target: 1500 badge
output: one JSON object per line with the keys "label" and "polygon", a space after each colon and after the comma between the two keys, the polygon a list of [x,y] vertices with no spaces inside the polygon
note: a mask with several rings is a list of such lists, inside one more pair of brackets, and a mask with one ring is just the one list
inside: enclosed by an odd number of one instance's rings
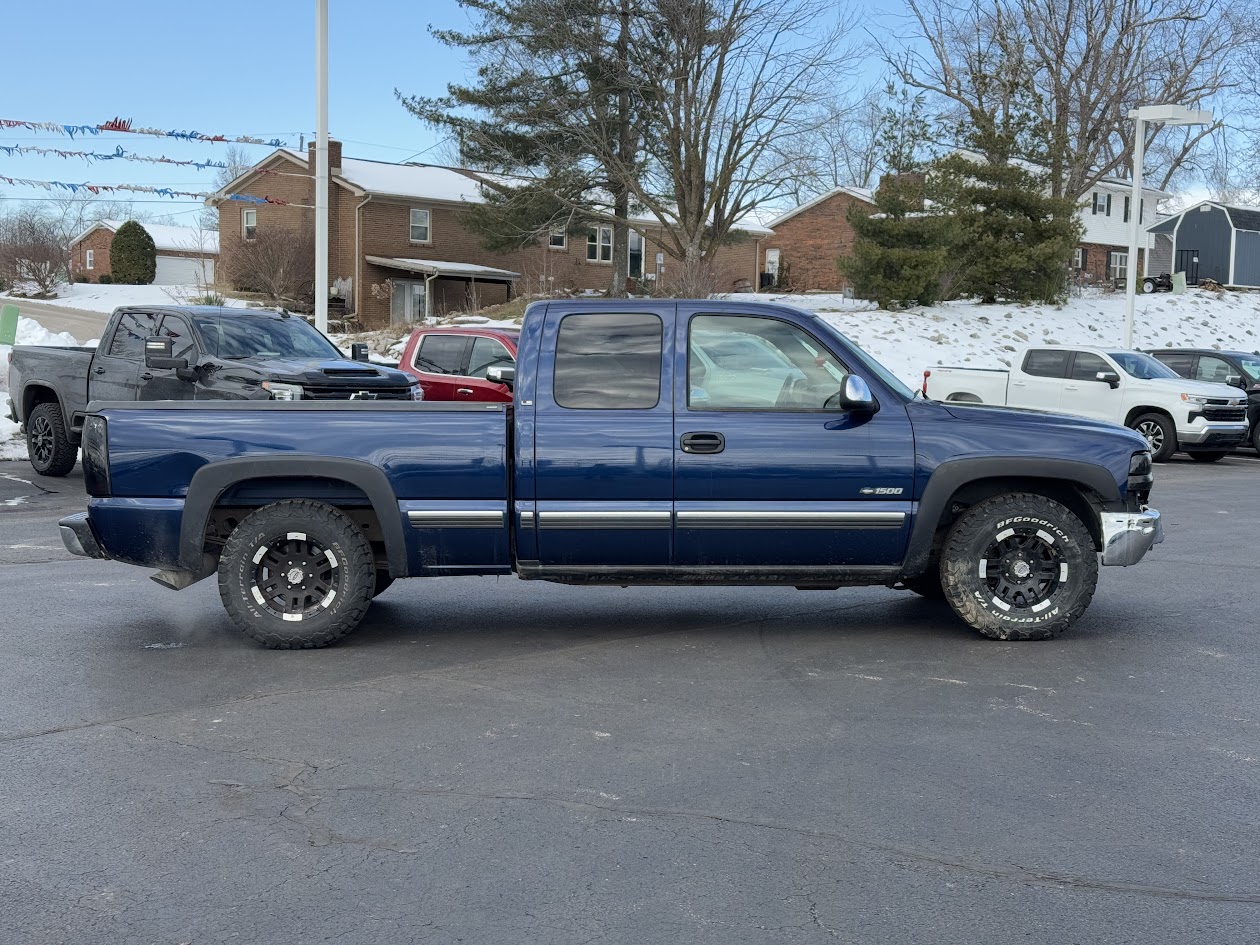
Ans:
{"label": "1500 badge", "polygon": [[898,487],[863,487],[859,493],[863,495],[875,495],[894,496],[901,495],[905,489]]}

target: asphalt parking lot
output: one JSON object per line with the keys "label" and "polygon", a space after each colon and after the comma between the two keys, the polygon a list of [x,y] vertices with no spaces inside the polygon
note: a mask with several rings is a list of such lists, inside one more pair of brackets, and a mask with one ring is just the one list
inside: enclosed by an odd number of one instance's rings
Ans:
{"label": "asphalt parking lot", "polygon": [[894,590],[582,589],[487,578],[400,582],[380,598],[360,630],[337,648],[300,653],[260,650],[229,626],[211,580],[177,594],[151,583],[142,569],[69,557],[57,539],[56,519],[83,507],[82,476],[40,481],[25,463],[0,463],[0,824],[0,943],[58,943],[701,943],[1255,943],[1260,922],[1260,653],[1256,641],[1260,459],[1241,455],[1209,467],[1184,460],[1158,467],[1153,502],[1165,515],[1168,540],[1133,570],[1103,569],[1093,606],[1067,637],[1041,644],[984,641],[940,606]]}

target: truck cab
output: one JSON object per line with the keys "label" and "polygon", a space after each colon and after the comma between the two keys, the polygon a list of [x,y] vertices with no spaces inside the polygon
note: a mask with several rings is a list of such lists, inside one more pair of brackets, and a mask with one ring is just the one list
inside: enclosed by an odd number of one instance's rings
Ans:
{"label": "truck cab", "polygon": [[1247,392],[1247,419],[1249,427],[1247,442],[1260,452],[1260,353],[1210,349],[1164,348],[1148,351],[1149,354],[1183,378],[1233,386]]}

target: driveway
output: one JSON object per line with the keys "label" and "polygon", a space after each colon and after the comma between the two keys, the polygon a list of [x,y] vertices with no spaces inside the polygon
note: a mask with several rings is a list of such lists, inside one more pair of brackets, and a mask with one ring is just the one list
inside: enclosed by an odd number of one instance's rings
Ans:
{"label": "driveway", "polygon": [[109,318],[109,314],[61,307],[56,305],[20,299],[0,299],[0,304],[16,304],[22,316],[37,321],[47,330],[53,332],[69,332],[81,343],[94,338],[99,338]]}

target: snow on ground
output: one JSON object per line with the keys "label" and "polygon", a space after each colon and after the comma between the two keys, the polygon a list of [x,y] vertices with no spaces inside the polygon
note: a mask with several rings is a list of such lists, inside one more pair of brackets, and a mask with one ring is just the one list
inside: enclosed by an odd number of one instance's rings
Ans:
{"label": "snow on ground", "polygon": [[[1124,295],[1117,293],[1071,298],[1063,305],[950,302],[894,312],[877,310],[872,304],[832,295],[758,295],[759,301],[778,301],[817,312],[915,389],[921,385],[923,371],[935,365],[1008,368],[1015,352],[1027,345],[1060,343],[1120,349],[1124,336]],[[1215,292],[1193,289],[1183,295],[1155,294],[1137,296],[1134,323],[1134,346],[1142,348],[1185,346],[1252,351],[1260,349],[1260,292]],[[727,298],[749,299],[744,295]]]}
{"label": "snow on ground", "polygon": [[[8,376],[8,355],[11,349],[9,345],[0,345],[0,460],[27,459],[27,451],[24,438],[20,437],[18,424],[9,419]],[[18,345],[78,346],[79,342],[67,332],[54,333],[47,330],[37,322],[20,316],[15,340]],[[96,344],[94,339],[88,346]]]}
{"label": "snow on ground", "polygon": [[[124,304],[154,305],[189,304],[191,300],[203,294],[203,290],[191,285],[104,285],[89,283],[75,283],[58,286],[56,299],[40,300],[46,304],[63,308],[105,313],[110,313],[117,307]],[[242,306],[246,304],[243,300],[228,298],[225,304],[232,306]],[[0,293],[0,301],[11,299],[9,295]]]}

